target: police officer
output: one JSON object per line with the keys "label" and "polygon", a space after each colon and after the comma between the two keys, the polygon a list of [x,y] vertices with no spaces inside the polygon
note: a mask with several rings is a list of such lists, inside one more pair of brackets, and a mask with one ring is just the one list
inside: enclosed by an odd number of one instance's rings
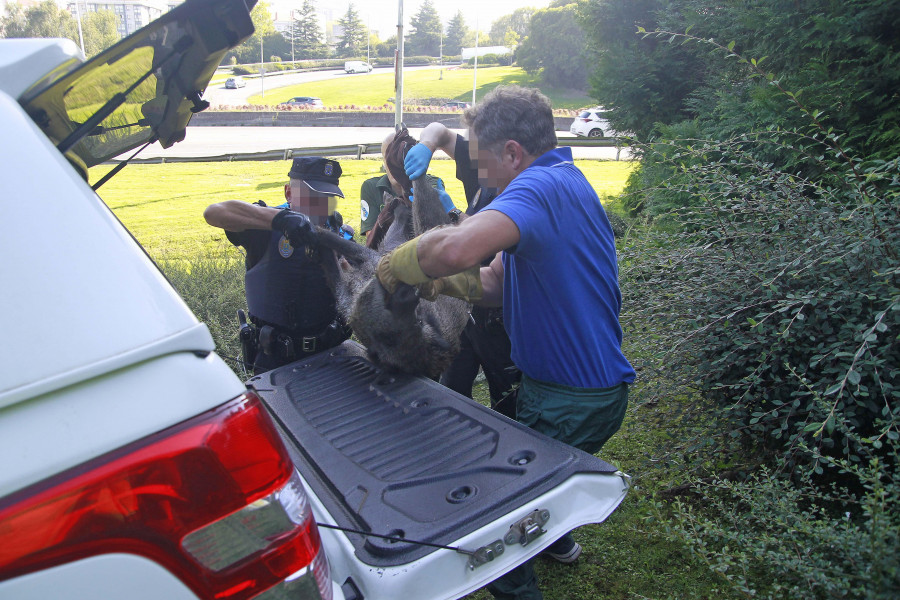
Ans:
{"label": "police officer", "polygon": [[344,197],[338,186],[341,170],[339,162],[319,157],[294,158],[284,193],[289,207],[280,209],[234,200],[209,205],[203,215],[210,225],[224,229],[229,242],[246,249],[245,293],[250,314],[249,330],[253,337],[249,346],[254,346],[255,356],[244,356],[245,364],[252,364],[254,373],[258,374],[335,346],[349,337],[351,331],[339,320],[334,296],[327,284],[316,248],[316,226],[323,226],[343,235],[340,216],[335,210],[338,197]]}

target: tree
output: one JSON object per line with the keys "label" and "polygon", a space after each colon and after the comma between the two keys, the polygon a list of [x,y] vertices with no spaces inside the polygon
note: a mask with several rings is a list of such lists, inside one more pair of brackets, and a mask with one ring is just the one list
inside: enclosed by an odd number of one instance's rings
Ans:
{"label": "tree", "polygon": [[379,42],[372,50],[378,57],[385,58],[394,57],[397,46],[397,38],[396,34],[390,37],[386,40]]}
{"label": "tree", "polygon": [[417,14],[410,19],[410,32],[406,39],[405,54],[412,56],[438,56],[440,52],[442,25],[438,14],[432,0],[424,0]]}
{"label": "tree", "polygon": [[[5,38],[67,38],[78,44],[80,43],[76,19],[67,11],[60,9],[53,0],[46,0],[38,4],[24,9],[16,3],[7,5],[7,15],[0,20],[0,28]],[[95,11],[82,15],[82,27],[85,55],[90,58],[119,41],[119,34],[117,29],[118,19],[112,11]]]}
{"label": "tree", "polygon": [[337,55],[344,57],[349,57],[360,56],[365,47],[366,39],[366,28],[353,4],[350,3],[346,14],[337,22],[342,29],[342,33],[336,47]]}
{"label": "tree", "polygon": [[237,57],[240,63],[251,63],[260,62],[263,57],[261,55],[261,41],[262,43],[262,51],[266,53],[265,42],[272,33],[276,33],[273,22],[268,3],[260,1],[256,5],[251,12],[251,18],[255,30],[253,35],[242,44],[234,49],[233,52]]}
{"label": "tree", "polygon": [[283,60],[290,60],[291,56],[291,49],[290,40],[277,30],[273,30],[272,32],[265,36],[263,46],[264,53],[267,61],[277,62],[275,58]]}
{"label": "tree", "polygon": [[77,25],[74,19],[68,12],[59,8],[54,0],[44,0],[38,4],[24,9],[15,4],[11,4],[7,6],[8,15],[2,19],[5,37],[46,38],[68,38],[78,43]]}
{"label": "tree", "polygon": [[26,22],[25,11],[18,3],[10,3],[6,5],[6,15],[0,18],[0,36],[7,38],[19,38],[26,37],[25,32]]}
{"label": "tree", "polygon": [[[490,34],[491,43],[494,45],[508,45],[508,39],[514,39],[518,41],[527,38],[530,32],[531,20],[536,9],[532,7],[521,7],[509,14],[499,18],[492,23]],[[510,31],[516,35],[515,39],[509,36]]]}
{"label": "tree", "polygon": [[444,55],[459,55],[465,39],[469,34],[469,30],[466,24],[461,10],[458,10],[456,14],[451,20],[448,25],[446,34],[444,38]]}
{"label": "tree", "polygon": [[542,80],[549,84],[576,89],[587,89],[587,79],[586,38],[577,18],[575,4],[536,11],[532,17],[529,36],[523,40],[517,50],[516,57],[518,64],[529,73],[540,73]]}
{"label": "tree", "polygon": [[82,32],[84,40],[86,57],[92,57],[118,42],[120,38],[118,30],[118,18],[112,11],[106,10],[88,12],[82,18]]}
{"label": "tree", "polygon": [[[469,30],[464,38],[462,46],[469,48],[476,46],[475,34],[475,30]],[[484,31],[478,31],[478,41],[477,45],[480,47],[490,46],[490,40],[489,33]]]}
{"label": "tree", "polygon": [[321,57],[327,55],[327,48],[323,41],[323,37],[314,1],[310,0],[305,0],[300,10],[295,12],[300,16],[293,21],[291,34],[293,38],[295,56],[300,59]]}
{"label": "tree", "polygon": [[652,133],[657,123],[671,124],[692,117],[686,103],[702,80],[703,65],[691,48],[669,45],[655,38],[637,35],[638,27],[651,31],[656,30],[667,3],[663,0],[632,0],[626,3],[615,0],[598,0],[579,6],[580,19],[588,37],[590,61],[595,67],[591,83],[591,93],[608,111],[608,118],[615,129],[634,133],[639,139],[647,139]]}

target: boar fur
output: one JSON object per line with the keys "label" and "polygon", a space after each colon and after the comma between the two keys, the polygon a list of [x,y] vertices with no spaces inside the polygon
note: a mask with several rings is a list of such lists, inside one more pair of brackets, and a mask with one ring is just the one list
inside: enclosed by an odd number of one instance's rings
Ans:
{"label": "boar fur", "polygon": [[337,236],[323,232],[319,236],[319,245],[323,252],[323,265],[337,302],[337,309],[351,327],[357,338],[367,349],[370,359],[387,370],[437,377],[450,363],[459,350],[459,339],[469,317],[470,304],[460,299],[440,295],[435,302],[420,300],[415,287],[401,284],[394,294],[389,294],[375,277],[375,267],[384,254],[408,239],[409,223],[415,236],[435,227],[449,225],[449,220],[441,205],[436,191],[422,178],[414,182],[414,203],[402,200],[395,210],[394,220],[378,252]]}

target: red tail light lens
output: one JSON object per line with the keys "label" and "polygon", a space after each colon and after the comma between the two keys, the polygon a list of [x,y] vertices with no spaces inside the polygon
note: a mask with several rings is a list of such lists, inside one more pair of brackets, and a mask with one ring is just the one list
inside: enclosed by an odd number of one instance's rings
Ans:
{"label": "red tail light lens", "polygon": [[[283,443],[259,399],[250,392],[225,405],[20,491],[0,501],[0,581],[94,555],[123,552],[144,556],[166,567],[202,598],[248,599],[313,567],[321,542],[303,490]],[[238,533],[216,526],[224,522],[240,522],[245,529]],[[330,596],[330,580],[322,592]]]}

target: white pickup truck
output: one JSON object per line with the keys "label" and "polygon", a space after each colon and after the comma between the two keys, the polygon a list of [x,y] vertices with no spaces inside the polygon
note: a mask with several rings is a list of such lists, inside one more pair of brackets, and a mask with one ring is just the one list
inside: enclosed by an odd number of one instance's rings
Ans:
{"label": "white pickup truck", "polygon": [[0,169],[3,193],[0,202],[0,308],[5,316],[0,363],[0,599],[106,599],[441,599],[462,597],[533,556],[571,528],[605,519],[625,497],[629,479],[606,462],[544,437],[426,379],[382,372],[354,342],[241,383],[220,358],[206,326],[197,320],[149,256],[112,213],[87,182],[87,168],[156,139],[166,148],[183,139],[191,114],[205,108],[202,93],[226,51],[252,34],[248,6],[241,0],[190,0],[86,63],[73,43],[65,40],[0,40]]}

